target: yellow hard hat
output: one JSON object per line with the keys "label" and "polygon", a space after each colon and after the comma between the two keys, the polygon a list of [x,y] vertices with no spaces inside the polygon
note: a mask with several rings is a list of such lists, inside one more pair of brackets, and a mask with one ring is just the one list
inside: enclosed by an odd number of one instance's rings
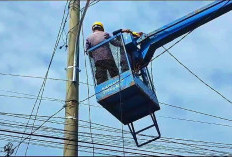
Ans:
{"label": "yellow hard hat", "polygon": [[104,27],[103,24],[100,22],[94,22],[92,26],[92,29],[97,26],[99,26],[103,28],[104,31]]}

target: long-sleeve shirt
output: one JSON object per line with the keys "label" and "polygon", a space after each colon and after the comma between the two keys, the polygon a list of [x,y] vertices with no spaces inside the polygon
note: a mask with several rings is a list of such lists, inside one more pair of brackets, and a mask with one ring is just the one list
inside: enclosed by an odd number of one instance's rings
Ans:
{"label": "long-sleeve shirt", "polygon": [[[93,58],[95,63],[100,60],[113,60],[113,56],[111,52],[111,50],[109,46],[109,43],[107,43],[105,44],[91,52],[90,56]],[[110,38],[110,37],[109,33],[101,31],[96,31],[90,35],[86,40],[86,50],[90,49],[90,48],[95,46],[105,40],[109,38]]]}

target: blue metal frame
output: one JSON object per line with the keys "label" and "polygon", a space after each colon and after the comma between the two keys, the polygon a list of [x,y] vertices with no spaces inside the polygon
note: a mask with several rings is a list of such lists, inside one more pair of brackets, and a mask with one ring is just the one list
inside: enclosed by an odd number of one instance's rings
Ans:
{"label": "blue metal frame", "polygon": [[[92,48],[88,51],[90,53],[104,44],[113,40],[117,37],[120,37],[122,42],[128,64],[129,70],[125,72],[121,73],[117,76],[110,79],[98,85],[95,85],[95,92],[97,101],[120,121],[124,124],[128,124],[146,116],[160,109],[158,101],[155,93],[153,89],[148,87],[143,81],[139,79],[139,77],[132,72],[130,61],[126,50],[124,46],[125,42],[123,37],[121,33],[108,39],[96,46]],[[122,107],[124,111],[120,111],[120,106],[122,105],[118,103],[121,98],[123,102]],[[123,114],[123,118],[121,118],[120,114]],[[148,82],[151,83],[148,79]],[[149,77],[149,73],[148,76]]]}
{"label": "blue metal frame", "polygon": [[[132,135],[137,147],[140,147],[147,144],[152,142],[160,138],[161,136],[161,135],[158,125],[156,118],[154,113],[151,113],[150,115],[153,122],[153,124],[138,131],[135,131],[133,123],[128,124],[129,129]],[[142,133],[142,132],[151,128],[154,127],[155,127],[156,130],[158,134],[158,136],[155,136],[151,139],[147,141],[140,144],[138,141],[137,134]]]}
{"label": "blue metal frame", "polygon": [[162,46],[184,34],[195,29],[208,22],[232,10],[232,1],[228,0],[227,1],[223,0],[219,0],[221,1],[216,1],[212,3],[185,16],[171,23],[160,28],[155,31],[143,36],[139,39],[135,41],[132,43],[136,42],[136,45],[140,45],[141,49],[139,51],[142,62],[140,63],[142,67],[148,65],[156,49]]}
{"label": "blue metal frame", "polygon": [[[119,33],[111,37],[110,38],[105,40],[97,45],[89,49],[88,48],[87,54],[91,53],[92,51],[98,48],[107,43],[113,39],[114,39],[120,36],[121,40],[123,43],[123,50],[124,48],[126,58],[128,65],[130,71],[131,69],[131,64],[129,64],[130,62],[128,56],[128,54],[126,52],[127,52],[124,45],[125,45],[124,40],[122,33]],[[93,79],[94,77],[94,73],[92,69],[93,68],[91,68]],[[94,78],[94,84],[96,87],[96,81]]]}
{"label": "blue metal frame", "polygon": [[116,36],[120,35],[122,43],[123,43],[123,47],[127,61],[130,72],[132,70],[130,61],[128,55],[127,51],[125,47],[125,41],[122,33],[117,34]]}

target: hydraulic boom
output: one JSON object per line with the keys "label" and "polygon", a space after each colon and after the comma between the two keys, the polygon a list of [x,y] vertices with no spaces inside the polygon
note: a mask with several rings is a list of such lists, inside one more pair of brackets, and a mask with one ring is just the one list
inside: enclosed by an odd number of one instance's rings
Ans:
{"label": "hydraulic boom", "polygon": [[[147,66],[152,58],[154,53],[155,53],[155,50],[171,41],[188,32],[193,30],[218,17],[232,10],[232,1],[228,0],[227,1],[223,0],[219,0],[221,1],[216,1],[208,5],[189,14],[175,21],[156,30],[155,31],[145,35],[135,41],[132,41],[135,39],[130,38],[133,43],[135,46],[140,45],[140,49],[138,52],[138,56],[140,61],[139,63],[141,67],[143,67]],[[128,40],[126,43],[130,43]]]}

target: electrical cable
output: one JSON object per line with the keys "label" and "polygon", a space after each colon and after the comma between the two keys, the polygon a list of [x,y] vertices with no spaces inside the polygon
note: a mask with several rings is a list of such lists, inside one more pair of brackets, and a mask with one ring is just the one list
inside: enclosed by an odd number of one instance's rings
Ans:
{"label": "electrical cable", "polygon": [[[212,115],[205,113],[199,113],[199,111],[193,111],[189,109],[187,109],[180,107],[160,102],[162,104],[167,105],[167,106],[176,108],[184,110],[188,110],[190,112],[201,114],[205,114],[203,115],[213,117],[215,118],[228,121],[232,121],[231,119],[229,119],[213,115]],[[209,124],[223,126],[231,127],[232,126],[218,123],[212,123],[201,121],[197,121],[189,119],[190,120],[186,120],[189,121],[202,123]],[[65,100],[54,98],[47,97],[43,97],[42,101],[43,100],[55,101],[60,102],[65,102]],[[0,95],[1,96],[7,97],[20,98],[31,99],[35,99],[37,98],[31,97],[24,97],[9,95]],[[34,95],[28,94],[14,91],[4,90],[0,90],[3,91],[9,92],[13,93],[26,95],[31,96],[36,96]],[[82,105],[87,105],[87,106],[89,105],[93,107],[102,108],[101,106],[92,105],[88,104],[80,103]],[[183,119],[181,120],[185,120],[187,119]],[[174,119],[176,119],[175,117]]]}
{"label": "electrical cable", "polygon": [[[84,51],[84,56],[85,60],[84,58],[85,69],[86,77],[86,81],[88,85],[87,86],[87,95],[89,98],[90,94],[89,81],[89,79],[87,67],[87,63],[86,59],[87,57]],[[89,118],[89,128],[91,136],[91,139],[92,143],[94,143],[94,142],[92,134],[92,129],[91,114],[91,110],[90,101],[88,98],[88,102],[87,105],[88,103]],[[84,35],[84,31],[82,26],[82,42],[83,50],[85,50],[84,39],[85,38]],[[92,144],[93,149],[92,151],[92,155],[95,156],[94,145],[95,144]]]}
{"label": "electrical cable", "polygon": [[[101,135],[102,134],[98,134],[97,136]],[[110,139],[110,134],[109,137]],[[156,149],[158,149],[157,147]],[[108,143],[109,143],[109,142],[108,141]],[[141,151],[142,151],[142,150],[141,149]]]}
{"label": "electrical cable", "polygon": [[[100,136],[100,134],[96,135],[99,136]],[[109,134],[109,136],[110,136],[110,135]]]}
{"label": "electrical cable", "polygon": [[[0,72],[0,75],[5,76],[19,77],[28,78],[41,79],[45,79],[45,77],[38,76],[24,75],[14,74],[8,73],[4,73]],[[62,81],[71,81],[73,80],[69,80],[57,78],[47,77],[47,80]],[[84,82],[81,82],[80,80],[79,84],[85,84],[88,85]],[[89,84],[91,85],[89,86],[95,86],[93,85]]]}
{"label": "electrical cable", "polygon": [[222,94],[207,83],[204,81],[191,70],[187,67],[178,59],[168,50],[163,46],[162,46],[168,53],[172,58],[173,58],[182,66],[195,77],[201,82],[213,91],[220,96],[225,100],[231,104],[232,104],[232,101],[227,98]]}
{"label": "electrical cable", "polygon": [[[25,140],[31,137],[31,135],[32,135],[38,130],[47,122],[54,116],[64,109],[66,106],[63,107],[55,113],[52,115],[47,119],[45,120],[47,121],[45,121],[38,127],[32,131],[29,135],[28,137],[27,135],[27,137],[23,139],[21,138],[20,142],[19,143],[17,146],[15,146],[13,150],[14,150],[20,146]],[[16,151],[15,155],[17,153]]]}
{"label": "electrical cable", "polygon": [[[232,121],[231,119],[229,119],[221,117],[208,114],[204,113],[199,113],[199,111],[192,111],[188,109],[180,108],[177,106],[172,105],[168,105],[168,106],[181,109],[183,110],[187,110],[194,113],[203,114],[206,116],[208,116],[212,117],[217,118],[228,121]],[[199,121],[188,119],[189,120],[185,119],[181,119],[179,117],[178,120],[192,121],[193,122],[202,123],[216,125],[221,126],[232,127],[231,125],[222,124],[218,123],[212,123],[201,121]],[[51,101],[64,102],[64,100],[58,99],[57,98],[43,97],[42,101],[43,100],[47,100]],[[26,97],[13,96],[5,95],[0,95],[1,96],[11,97],[18,98],[34,99],[36,98]],[[102,108],[101,106],[92,105],[88,104],[81,103],[79,104],[88,106],[89,105],[93,107]],[[178,119],[175,117],[170,117],[168,118],[176,119]],[[162,104],[167,105],[166,103],[163,103],[159,102]],[[167,117],[162,116],[164,117],[162,118],[167,118]],[[162,117],[161,115],[160,117]]]}
{"label": "electrical cable", "polygon": [[[54,49],[53,50],[51,58],[45,75],[45,78],[42,84],[40,89],[36,100],[33,107],[32,111],[31,115],[32,114],[37,103],[37,101],[39,101],[37,107],[35,119],[34,118],[33,124],[34,126],[36,118],[41,104],[41,99],[39,99],[39,97],[42,98],[43,96],[43,95],[45,88],[48,75],[53,61],[57,48],[59,44],[60,38],[61,40],[62,32],[64,31],[67,20],[69,13],[69,11],[67,14],[65,18],[67,4],[69,6],[70,2],[69,4],[68,0],[67,1],[65,5],[62,19],[61,23],[57,37],[57,38]],[[25,153],[25,157],[26,156],[30,141],[30,137],[29,139]],[[33,128],[32,126],[31,133],[33,132]],[[28,122],[28,124],[30,120],[29,118]]]}
{"label": "electrical cable", "polygon": [[[61,145],[65,144],[61,142],[49,141],[45,140],[35,139],[32,138],[32,141],[38,141],[35,143],[36,142],[31,142],[31,144],[45,147],[57,148],[58,149],[63,149],[63,147],[59,147],[58,145],[63,144]],[[16,140],[12,139],[12,137],[16,138],[20,136],[12,136],[11,134],[11,138],[1,138],[0,139],[3,140],[14,142],[19,142],[19,140]],[[106,155],[110,156],[108,155],[112,155],[113,154],[108,154],[100,152],[96,152],[96,154]],[[80,149],[79,148],[80,153],[81,151],[86,152],[87,152],[85,147],[85,151],[84,151]],[[55,145],[49,145],[48,143],[55,143]],[[68,148],[68,150],[74,150],[69,148]],[[6,136],[10,136],[8,135],[3,135]],[[47,143],[48,144],[45,144],[43,143]],[[89,153],[91,152],[89,151],[88,151]],[[81,145],[80,147],[82,147]]]}
{"label": "electrical cable", "polygon": [[[53,128],[49,127],[48,129],[46,126],[45,129],[46,130],[43,130],[43,128],[40,129],[40,131],[45,131],[50,132],[48,133],[53,132],[52,130],[58,130],[62,131],[62,132],[59,133],[62,133],[62,137],[63,136],[63,130],[64,132],[65,130],[54,128]],[[22,127],[25,125],[20,125],[16,123],[16,124],[9,123],[9,126],[13,128],[16,126],[18,127],[16,128]],[[98,136],[100,139],[104,139],[99,137],[102,137],[100,136],[104,137],[106,137],[101,134],[95,134],[97,138]],[[115,136],[107,135],[108,138],[106,139],[111,140],[111,137],[117,137]],[[179,143],[177,144],[181,144],[186,145],[186,143]],[[204,148],[205,149],[201,148],[199,149],[208,150],[210,149],[206,149]],[[210,150],[210,151],[218,152],[219,151]],[[171,142],[173,143],[177,143],[178,142]],[[4,127],[4,123],[1,123],[0,124],[3,124]],[[109,141],[105,141],[108,143],[109,143]],[[192,146],[193,146],[193,144],[189,145]],[[52,128],[50,130],[49,128]],[[116,136],[119,137],[121,136]],[[193,147],[196,148],[198,147]],[[83,133],[85,133],[84,131]],[[130,137],[129,139],[131,139]]]}
{"label": "electrical cable", "polygon": [[[125,151],[125,146],[124,135],[123,122],[122,124],[123,118],[123,111],[122,104],[123,106],[122,102],[121,89],[121,74],[119,69],[118,68],[119,73],[118,77],[119,75],[119,99],[120,111],[121,127],[121,132],[122,140],[123,148],[122,146],[123,150],[123,155],[124,157],[126,156]],[[119,57],[119,53],[120,49],[118,46],[117,48],[116,52],[117,51],[118,67],[120,67],[122,68],[121,69],[123,68],[120,65],[120,61],[122,58],[122,56]],[[121,35],[120,38],[122,41]],[[121,55],[121,52],[120,53]]]}
{"label": "electrical cable", "polygon": [[[101,136],[101,134],[96,134],[97,137]],[[112,139],[110,137],[110,134],[108,139]],[[108,142],[109,144],[109,141],[105,141]],[[102,139],[101,137],[100,139]],[[83,136],[83,135],[82,134],[82,136]],[[112,142],[111,141],[111,143],[112,143]],[[158,149],[158,148],[157,147],[157,149]],[[201,149],[202,149],[202,148],[201,147]]]}
{"label": "electrical cable", "polygon": [[[62,140],[69,140],[73,141],[75,140],[68,139],[61,137],[50,136],[38,134],[34,134],[33,132],[33,134],[21,132],[9,130],[4,129],[0,129],[1,132],[5,132],[10,133],[19,134],[28,135],[29,138],[29,136],[33,136],[47,138]],[[113,145],[108,144],[98,143],[94,142],[96,143],[93,144],[101,146],[107,146],[105,147],[109,146],[109,147]],[[79,141],[78,139],[78,142],[87,144],[91,144],[91,142],[85,141]],[[159,152],[155,152],[157,153],[165,155],[174,155],[172,154]],[[138,151],[138,149],[130,148],[127,149]],[[123,148],[120,146],[112,146],[115,148]],[[139,155],[148,155],[150,154],[139,153]],[[138,153],[132,152],[128,152],[131,153],[136,154]],[[97,148],[96,146],[95,148]],[[117,151],[119,151],[118,149]],[[149,152],[148,150],[147,152]]]}
{"label": "electrical cable", "polygon": [[[50,60],[48,68],[46,73],[42,84],[40,89],[36,100],[33,106],[31,113],[32,114],[39,98],[40,97],[42,98],[43,93],[45,86],[48,75],[49,69],[50,71],[51,64],[53,60],[56,50],[57,47],[60,39],[60,34],[62,31],[62,27],[63,23],[65,25],[66,22],[64,21],[65,17],[65,14],[66,6],[68,2],[68,0],[65,6],[64,12],[61,23],[59,30],[59,32],[57,36],[57,38],[53,52]],[[39,100],[39,104],[37,109],[37,113],[38,113],[39,105],[40,107],[41,100]],[[17,147],[17,149],[15,153],[16,156],[19,147]],[[30,120],[30,118],[28,121],[28,125]],[[26,150],[27,152],[27,149]]]}
{"label": "electrical cable", "polygon": [[99,135],[98,134],[98,136],[99,136]]}
{"label": "electrical cable", "polygon": [[169,104],[161,102],[158,103],[171,107],[183,110],[194,113],[200,114],[206,116],[212,117],[218,119],[227,121],[232,122],[232,119],[230,119],[222,117],[216,116],[211,114],[205,113],[198,111],[194,110],[181,107]]}

